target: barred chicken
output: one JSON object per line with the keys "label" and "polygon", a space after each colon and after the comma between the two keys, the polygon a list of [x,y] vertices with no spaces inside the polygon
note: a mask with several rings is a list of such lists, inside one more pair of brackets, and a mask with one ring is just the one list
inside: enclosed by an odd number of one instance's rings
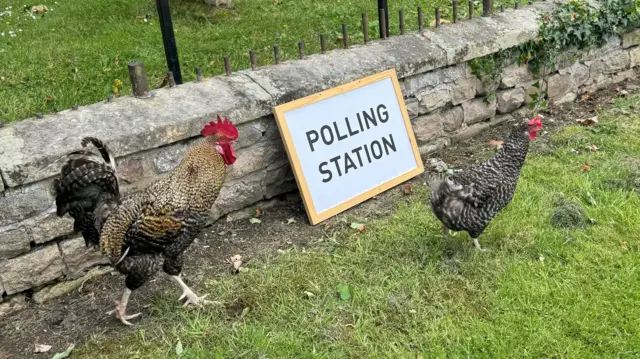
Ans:
{"label": "barred chicken", "polygon": [[[222,120],[218,115],[218,122],[213,121],[204,126],[201,135],[206,137],[189,149],[178,167],[143,191],[122,199],[119,192],[115,159],[105,144],[93,137],[84,138],[81,143],[84,149],[70,153],[59,177],[54,182],[56,194],[57,216],[63,216],[68,212],[74,219],[74,228],[82,233],[86,243],[99,246],[103,254],[107,255],[116,269],[126,275],[124,292],[120,301],[116,301],[116,308],[106,314],[116,316],[123,324],[131,325],[130,320],[142,314],[127,315],[126,310],[130,294],[145,283],[161,268],[183,289],[180,301],[186,298],[184,305],[199,305],[211,303],[193,292],[180,277],[183,264],[183,253],[188,248],[204,225],[209,211],[216,200],[226,176],[226,166],[233,164],[236,158],[232,143],[238,139],[238,129],[227,119]],[[97,148],[98,153],[86,149],[90,143]]]}
{"label": "barred chicken", "polygon": [[482,250],[478,238],[496,215],[510,203],[513,198],[522,168],[529,149],[529,142],[535,139],[542,126],[541,118],[538,116],[529,121],[519,124],[514,128],[505,141],[501,150],[485,163],[475,165],[467,170],[448,177],[432,186],[430,194],[430,204],[435,215],[444,225],[443,234],[445,238],[450,230],[468,232],[477,250]]}

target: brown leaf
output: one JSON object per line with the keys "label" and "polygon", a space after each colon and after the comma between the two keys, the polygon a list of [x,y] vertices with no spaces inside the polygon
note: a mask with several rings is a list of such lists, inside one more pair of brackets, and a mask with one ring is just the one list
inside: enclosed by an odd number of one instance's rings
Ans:
{"label": "brown leaf", "polygon": [[577,119],[576,121],[585,126],[594,126],[598,124],[598,116],[596,116],[586,119]]}
{"label": "brown leaf", "polygon": [[238,255],[235,255],[226,260],[226,262],[232,266],[234,272],[238,272],[240,268],[243,263],[242,260],[242,256],[237,254]]}
{"label": "brown leaf", "polygon": [[115,64],[118,65],[119,65],[119,58],[117,55],[115,59]]}
{"label": "brown leaf", "polygon": [[[440,19],[440,23],[441,25],[444,24],[449,24],[452,22],[446,19]],[[435,27],[436,24],[435,19],[430,23],[430,25],[431,27]]]}
{"label": "brown leaf", "polygon": [[357,231],[360,232],[366,231],[365,230],[365,226],[364,224],[362,225],[358,227],[357,226]]}
{"label": "brown leaf", "polygon": [[51,96],[46,96],[45,99],[46,102],[53,102],[56,100]]}
{"label": "brown leaf", "polygon": [[628,249],[628,243],[625,241],[621,241],[620,244],[623,249]]}
{"label": "brown leaf", "polygon": [[406,183],[403,187],[403,191],[405,195],[411,195],[412,193],[412,187],[411,183]]}
{"label": "brown leaf", "polygon": [[591,168],[589,164],[590,163],[585,163],[583,168],[582,169],[583,172],[590,172]]}
{"label": "brown leaf", "polygon": [[586,146],[585,149],[592,150],[590,151],[596,152],[600,149],[595,145],[589,145],[591,146]]}
{"label": "brown leaf", "polygon": [[255,212],[255,216],[256,218],[261,216],[263,215],[263,211],[260,207],[256,207]]}
{"label": "brown leaf", "polygon": [[504,141],[500,140],[490,140],[489,143],[490,146],[493,147],[494,147],[499,150],[500,149],[503,147],[504,143]]}
{"label": "brown leaf", "polygon": [[31,12],[33,13],[42,14],[48,11],[48,7],[44,5],[38,5],[36,6],[32,6],[31,8]]}

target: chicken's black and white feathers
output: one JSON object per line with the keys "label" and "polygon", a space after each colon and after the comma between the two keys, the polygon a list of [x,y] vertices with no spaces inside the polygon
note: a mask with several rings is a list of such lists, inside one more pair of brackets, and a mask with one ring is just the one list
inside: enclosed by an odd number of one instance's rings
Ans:
{"label": "chicken's black and white feathers", "polygon": [[[92,137],[84,137],[81,142],[83,149],[69,153],[58,177],[54,180],[53,185],[56,197],[57,215],[61,217],[68,213],[74,218],[74,230],[81,232],[87,244],[99,245],[100,231],[107,217],[120,201],[119,185],[116,173],[116,164],[114,156],[107,146],[99,139]],[[86,149],[90,143],[97,151]]]}
{"label": "chicken's black and white feathers", "polygon": [[467,231],[472,238],[477,238],[485,229],[493,218],[510,203],[514,195],[520,174],[521,169],[524,164],[529,147],[528,124],[522,124],[515,127],[505,141],[502,149],[488,161],[473,166],[468,170],[450,176],[439,182],[434,183],[430,192],[430,202],[433,212],[446,228],[456,231]]}

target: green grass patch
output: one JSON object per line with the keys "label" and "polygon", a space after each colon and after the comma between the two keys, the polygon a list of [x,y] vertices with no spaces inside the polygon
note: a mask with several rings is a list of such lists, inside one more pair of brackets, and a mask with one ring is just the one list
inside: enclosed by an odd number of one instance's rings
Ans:
{"label": "green grass patch", "polygon": [[[210,280],[204,291],[224,304],[207,309],[190,311],[176,309],[175,292],[155,300],[151,322],[138,327],[136,332],[117,338],[96,337],[73,354],[75,358],[175,358],[178,341],[182,358],[457,358],[462,357],[485,358],[627,358],[640,356],[640,279],[639,267],[640,199],[634,183],[640,157],[640,115],[627,115],[628,109],[640,105],[640,98],[619,101],[614,109],[600,116],[600,128],[569,127],[554,136],[553,142],[560,143],[550,155],[529,154],[514,201],[495,219],[480,240],[491,252],[481,253],[474,250],[468,235],[461,233],[443,243],[440,226],[427,205],[427,188],[415,188],[411,202],[399,205],[390,217],[366,223],[367,231],[360,233],[350,228],[306,251],[294,250],[250,264],[249,271],[236,276],[224,275]],[[551,218],[560,197],[583,206],[590,224],[570,229],[552,227]],[[597,144],[600,150],[575,153],[572,148]],[[585,161],[592,167],[589,172],[582,171]],[[606,185],[612,180],[621,186]]]}
{"label": "green grass patch", "polygon": [[[34,116],[36,112],[51,113],[70,108],[75,104],[84,105],[105,100],[111,94],[116,80],[122,81],[118,95],[131,93],[126,63],[137,59],[144,62],[152,85],[159,84],[167,69],[154,0],[45,0],[38,2],[49,7],[49,12],[34,19],[25,9],[37,4],[14,0],[2,0],[0,14],[0,56],[0,121],[10,122]],[[279,44],[283,60],[297,58],[297,41],[304,40],[307,54],[320,52],[319,34],[327,34],[329,49],[342,47],[336,36],[340,36],[342,22],[348,24],[352,43],[362,43],[361,12],[369,13],[371,38],[376,38],[379,30],[377,22],[377,0],[234,0],[234,7],[217,9],[204,5],[204,0],[171,0],[171,4],[177,43],[184,81],[195,80],[195,66],[201,66],[206,77],[223,73],[223,56],[229,56],[234,70],[250,68],[248,50],[255,50],[260,65],[273,63],[273,44]],[[407,31],[417,30],[417,6],[423,6],[426,25],[433,21],[435,8],[440,6],[443,19],[451,19],[451,3],[447,0],[424,1],[418,0],[390,0],[391,35],[399,34],[398,10],[404,7]],[[466,17],[467,5],[458,7],[460,20]],[[495,3],[513,7],[512,2],[501,0]],[[479,16],[481,2],[476,0],[476,12]]]}

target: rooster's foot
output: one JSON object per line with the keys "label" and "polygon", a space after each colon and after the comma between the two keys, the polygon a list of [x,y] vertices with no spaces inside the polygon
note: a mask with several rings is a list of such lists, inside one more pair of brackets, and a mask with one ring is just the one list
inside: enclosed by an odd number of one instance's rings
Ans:
{"label": "rooster's foot", "polygon": [[217,303],[212,301],[207,300],[203,299],[208,295],[205,295],[200,297],[195,294],[182,280],[179,276],[171,276],[178,284],[182,288],[183,292],[179,299],[180,302],[185,298],[187,299],[183,304],[184,308],[189,305],[194,305],[199,307],[203,305],[212,304]]}
{"label": "rooster's foot", "polygon": [[203,299],[208,295],[206,294],[200,297],[195,294],[194,292],[189,289],[185,289],[178,301],[182,301],[186,296],[186,300],[183,305],[185,307],[191,305],[197,306],[199,307],[203,305],[213,304],[213,302],[208,300]]}
{"label": "rooster's foot", "polygon": [[105,314],[110,316],[113,315],[118,319],[124,324],[130,326],[133,324],[128,321],[130,320],[138,317],[143,314],[142,313],[138,313],[131,315],[127,315],[125,312],[126,308],[126,304],[122,306],[122,303],[118,301],[115,301],[116,305],[115,309],[108,312]]}

